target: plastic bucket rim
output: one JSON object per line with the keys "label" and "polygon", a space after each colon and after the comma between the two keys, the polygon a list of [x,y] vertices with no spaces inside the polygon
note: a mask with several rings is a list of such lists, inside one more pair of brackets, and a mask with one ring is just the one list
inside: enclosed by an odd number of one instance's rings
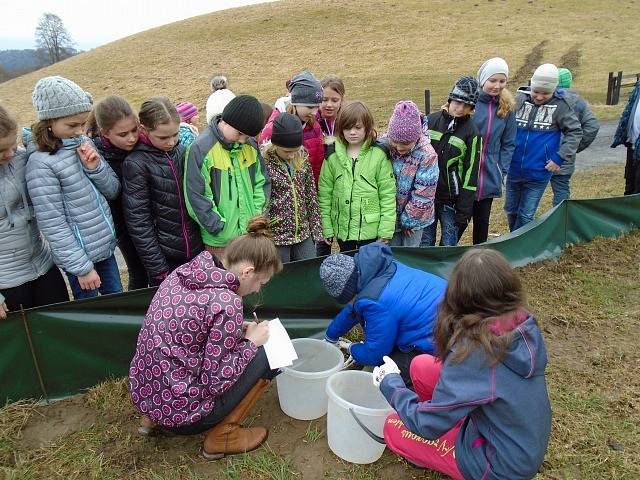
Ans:
{"label": "plastic bucket rim", "polygon": [[390,405],[386,408],[370,408],[355,404],[340,397],[334,390],[332,386],[334,379],[340,376],[340,374],[354,375],[354,374],[362,376],[366,375],[371,378],[372,374],[368,372],[358,371],[350,371],[348,370],[343,372],[339,372],[331,376],[326,383],[325,391],[329,399],[333,401],[346,410],[353,409],[354,412],[361,415],[380,416],[383,414],[387,415],[394,412],[394,408]]}
{"label": "plastic bucket rim", "polygon": [[[344,358],[342,352],[337,348],[332,346],[339,354],[339,363],[330,369],[319,372],[304,372],[296,370],[290,367],[282,367],[282,375],[285,374],[292,377],[304,379],[316,379],[329,378],[338,371],[344,367]],[[299,339],[293,339],[292,342],[295,346],[296,341],[301,341],[324,342],[324,340],[305,338],[301,338]]]}

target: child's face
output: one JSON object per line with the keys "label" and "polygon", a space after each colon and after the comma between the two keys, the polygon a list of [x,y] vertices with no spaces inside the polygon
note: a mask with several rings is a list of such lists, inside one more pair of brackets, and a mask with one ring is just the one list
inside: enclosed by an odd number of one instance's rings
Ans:
{"label": "child's face", "polygon": [[179,140],[179,124],[174,122],[168,122],[170,123],[160,124],[153,130],[149,130],[145,128],[148,137],[152,145],[160,150],[167,152],[171,151],[177,144]]}
{"label": "child's face", "polygon": [[317,112],[319,108],[318,106],[312,106],[296,105],[295,107],[297,116],[300,118],[303,123],[307,123],[314,119]]}
{"label": "child's face", "polygon": [[365,129],[362,123],[358,122],[350,128],[343,130],[343,134],[345,138],[350,145],[361,145],[364,141],[366,134]]}
{"label": "child's face", "polygon": [[237,293],[243,297],[254,293],[258,293],[265,284],[268,283],[272,276],[272,272],[261,272],[257,273],[252,265],[246,262],[242,262],[237,266],[230,266],[229,269],[237,275],[240,284]]}
{"label": "child's face", "polygon": [[415,146],[417,142],[405,143],[396,142],[392,140],[390,140],[390,147],[397,152],[399,156],[403,156],[409,153]]}
{"label": "child's face", "polygon": [[482,88],[484,92],[492,96],[498,96],[506,86],[507,82],[507,77],[503,74],[494,74],[485,81]]}
{"label": "child's face", "polygon": [[321,113],[322,117],[330,119],[335,118],[341,106],[342,101],[342,97],[334,90],[326,86],[323,90],[323,99],[320,108]]}
{"label": "child's face", "polygon": [[193,124],[197,124],[199,120],[199,114],[198,114],[194,116],[186,123]]}
{"label": "child's face", "polygon": [[224,123],[223,131],[222,132],[224,137],[228,142],[232,143],[236,143],[245,144],[248,140],[250,136],[241,132],[235,128],[228,124]]}
{"label": "child's face", "polygon": [[5,165],[9,163],[15,155],[17,148],[17,132],[10,132],[7,136],[0,138],[0,165]]}
{"label": "child's face", "polygon": [[289,162],[293,161],[299,153],[301,147],[289,148],[282,147],[278,146],[275,146],[275,150],[277,155],[282,159]]}
{"label": "child's face", "polygon": [[59,139],[69,138],[79,136],[85,134],[85,124],[89,116],[89,112],[84,112],[73,115],[52,120],[50,127],[54,136]]}
{"label": "child's face", "polygon": [[122,119],[118,120],[108,132],[102,133],[104,137],[106,137],[113,146],[125,151],[132,151],[138,141],[139,135],[139,124],[137,118],[134,116],[130,116]]}
{"label": "child's face", "polygon": [[452,116],[456,118],[464,117],[465,116],[470,115],[474,108],[470,105],[456,100],[450,100],[448,109],[448,113]]}
{"label": "child's face", "polygon": [[546,103],[552,98],[553,94],[553,92],[544,92],[536,90],[532,90],[531,93],[531,97],[533,101],[534,104],[538,105],[542,105]]}

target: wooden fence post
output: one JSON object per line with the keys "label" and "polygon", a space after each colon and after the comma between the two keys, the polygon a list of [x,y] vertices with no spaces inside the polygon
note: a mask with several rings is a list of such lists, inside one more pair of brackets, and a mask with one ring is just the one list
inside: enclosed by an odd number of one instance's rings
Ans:
{"label": "wooden fence post", "polygon": [[613,72],[610,71],[608,75],[607,89],[606,104],[607,105],[612,105],[613,82]]}
{"label": "wooden fence post", "polygon": [[431,113],[431,94],[429,89],[425,89],[424,92],[424,96],[425,114],[427,115]]}

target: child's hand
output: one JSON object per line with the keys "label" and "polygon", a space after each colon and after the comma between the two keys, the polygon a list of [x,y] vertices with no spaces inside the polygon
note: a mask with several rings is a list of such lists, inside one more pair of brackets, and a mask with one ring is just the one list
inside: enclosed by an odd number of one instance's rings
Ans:
{"label": "child's hand", "polygon": [[546,170],[555,173],[559,171],[560,171],[560,166],[559,166],[555,163],[552,161],[550,160],[546,162],[545,168]]}
{"label": "child's hand", "polygon": [[4,302],[0,304],[0,319],[6,319],[9,310],[5,302]]}
{"label": "child's hand", "polygon": [[405,229],[407,230],[403,230],[403,232],[404,236],[409,237],[413,236],[415,232],[415,230],[413,229]]}
{"label": "child's hand", "polygon": [[101,285],[101,280],[98,274],[94,268],[87,274],[82,276],[78,276],[78,281],[81,289],[86,290],[93,290],[99,288]]}
{"label": "child's hand", "polygon": [[331,237],[329,238],[323,239],[323,242],[328,245],[331,246],[333,243],[333,237]]}
{"label": "child's hand", "polygon": [[246,329],[245,336],[246,339],[252,341],[257,347],[264,345],[267,341],[269,337],[269,322],[265,321],[258,323],[254,322],[250,322]]}
{"label": "child's hand", "polygon": [[83,142],[77,149],[77,152],[82,162],[87,170],[95,170],[98,166],[100,162],[101,158],[97,151],[92,145],[87,142]]}
{"label": "child's hand", "polygon": [[390,240],[391,239],[388,239],[380,237],[380,238],[377,239],[377,241],[383,243],[388,244]]}

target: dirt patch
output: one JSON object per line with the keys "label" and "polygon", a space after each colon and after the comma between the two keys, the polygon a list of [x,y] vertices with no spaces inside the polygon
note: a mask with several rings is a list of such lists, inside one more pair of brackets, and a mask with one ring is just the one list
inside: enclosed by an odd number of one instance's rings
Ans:
{"label": "dirt patch", "polygon": [[581,48],[581,44],[575,44],[560,58],[559,67],[563,67],[569,69],[572,73],[573,79],[575,80],[577,76],[582,54]]}
{"label": "dirt patch", "polygon": [[529,53],[526,56],[523,64],[516,73],[510,80],[513,85],[522,85],[527,84],[528,81],[535,69],[540,65],[544,55],[544,48],[548,45],[548,40],[543,40],[533,47]]}

